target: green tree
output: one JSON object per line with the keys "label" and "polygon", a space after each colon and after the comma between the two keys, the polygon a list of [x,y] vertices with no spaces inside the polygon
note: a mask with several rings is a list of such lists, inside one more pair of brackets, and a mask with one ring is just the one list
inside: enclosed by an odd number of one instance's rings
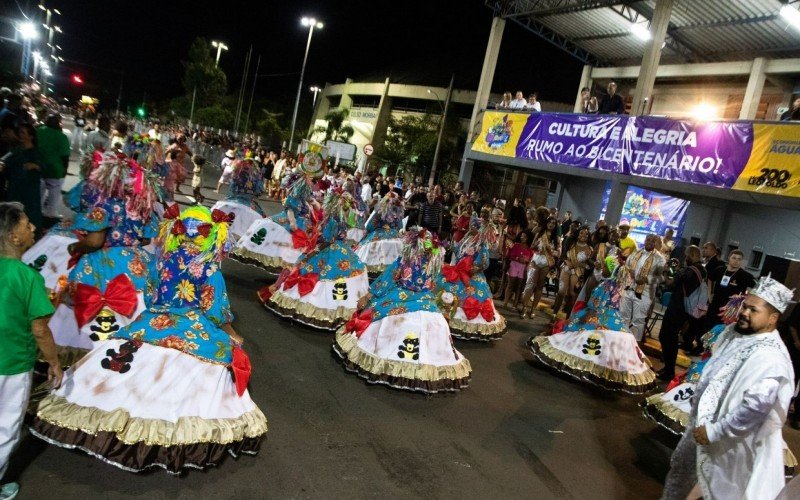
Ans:
{"label": "green tree", "polygon": [[286,128],[282,127],[277,119],[283,115],[282,113],[273,113],[266,109],[261,109],[261,117],[257,121],[255,125],[255,130],[262,138],[265,144],[272,146],[279,146],[288,136]]}
{"label": "green tree", "polygon": [[185,70],[182,83],[190,101],[196,88],[195,109],[208,107],[219,104],[221,99],[227,91],[227,79],[225,73],[217,66],[211,52],[209,43],[205,38],[197,37],[189,48],[188,60],[183,62]]}
{"label": "green tree", "polygon": [[[422,176],[426,182],[434,156],[438,135],[440,116],[423,115],[407,115],[398,120],[390,118],[388,131],[383,145],[376,150],[375,156],[379,164],[391,164],[388,173],[401,172],[407,176]],[[448,172],[455,164],[461,148],[463,151],[465,131],[460,119],[450,114],[445,124],[437,169],[437,175],[440,180],[452,177]]]}
{"label": "green tree", "polygon": [[232,112],[220,105],[215,105],[195,110],[194,122],[201,125],[215,128],[230,129],[233,127],[235,118]]}
{"label": "green tree", "polygon": [[324,134],[324,141],[331,140],[348,143],[354,134],[354,128],[346,121],[349,116],[349,109],[345,108],[336,108],[331,110],[324,116],[324,120],[327,122],[327,126],[318,126],[313,130],[313,134]]}

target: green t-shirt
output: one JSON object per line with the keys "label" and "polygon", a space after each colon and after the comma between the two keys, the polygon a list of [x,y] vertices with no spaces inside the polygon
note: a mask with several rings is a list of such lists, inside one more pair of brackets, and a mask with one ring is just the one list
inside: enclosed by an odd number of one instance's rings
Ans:
{"label": "green t-shirt", "polygon": [[64,178],[66,174],[63,161],[63,157],[69,157],[70,153],[70,145],[69,140],[65,134],[60,130],[45,126],[40,126],[37,130],[37,146],[42,162],[42,178],[47,179],[57,179]]}
{"label": "green t-shirt", "polygon": [[32,321],[53,314],[54,310],[45,287],[43,277],[33,269],[16,259],[0,257],[0,375],[15,375],[29,371],[33,368],[37,355],[37,345],[32,333]]}

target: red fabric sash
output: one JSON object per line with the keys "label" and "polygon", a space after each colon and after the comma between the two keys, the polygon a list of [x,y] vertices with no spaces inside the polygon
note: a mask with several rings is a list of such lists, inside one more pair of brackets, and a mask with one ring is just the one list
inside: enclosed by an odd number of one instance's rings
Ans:
{"label": "red fabric sash", "polygon": [[252,369],[251,363],[248,355],[242,348],[234,344],[232,347],[232,360],[231,367],[236,387],[237,394],[241,397],[246,389],[251,375]]}
{"label": "red fabric sash", "polygon": [[479,314],[488,322],[494,321],[495,313],[492,300],[489,298],[482,302],[479,301],[473,297],[468,297],[464,302],[462,308],[468,320],[476,318]]}
{"label": "red fabric sash", "polygon": [[455,266],[445,264],[442,268],[442,274],[448,282],[454,283],[460,279],[465,285],[469,284],[471,273],[473,266],[473,260],[471,256],[463,257]]}
{"label": "red fabric sash", "polygon": [[372,321],[373,315],[373,309],[370,308],[360,312],[355,310],[351,318],[345,325],[345,332],[355,332],[357,338],[361,338],[360,337]]}
{"label": "red fabric sash", "polygon": [[96,287],[78,283],[75,294],[75,316],[79,326],[83,326],[95,317],[106,306],[113,311],[129,318],[133,315],[137,308],[138,302],[137,292],[130,278],[124,274],[120,274],[109,282],[103,295]]}

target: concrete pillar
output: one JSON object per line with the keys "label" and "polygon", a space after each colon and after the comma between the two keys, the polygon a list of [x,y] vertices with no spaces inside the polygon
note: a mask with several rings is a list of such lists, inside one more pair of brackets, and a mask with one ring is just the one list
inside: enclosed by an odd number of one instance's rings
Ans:
{"label": "concrete pillar", "polygon": [[474,165],[474,161],[465,159],[462,162],[461,168],[459,174],[459,178],[458,180],[464,182],[464,191],[469,191],[472,174]]}
{"label": "concrete pillar", "polygon": [[662,46],[664,42],[673,6],[676,0],[657,0],[650,26],[651,37],[646,43],[640,72],[635,89],[631,115],[641,115],[649,112],[655,79],[660,60]]}
{"label": "concrete pillar", "polygon": [[750,120],[754,120],[756,117],[764,86],[766,77],[765,73],[766,59],[762,57],[754,59],[752,64],[749,78],[745,93],[742,107],[740,113],[739,119]]}
{"label": "concrete pillar", "polygon": [[584,65],[579,86],[577,94],[574,108],[573,113],[581,113],[583,110],[583,102],[581,96],[581,89],[587,86],[591,90],[593,81],[591,76],[593,68],[591,65]]}
{"label": "concrete pillar", "polygon": [[[484,59],[481,76],[478,87],[469,126],[467,130],[467,139],[459,177],[467,187],[472,171],[472,162],[466,159],[466,155],[471,147],[471,141],[476,122],[482,111],[487,106],[490,95],[493,80],[505,25],[505,19],[498,17],[494,17],[493,19]],[[466,181],[464,178],[467,167],[469,171],[466,175]]]}
{"label": "concrete pillar", "polygon": [[384,88],[379,104],[377,112],[377,117],[374,128],[371,143],[376,151],[382,146],[385,140],[388,125],[392,109],[392,99],[389,95],[390,82],[390,78],[386,77]]}
{"label": "concrete pillar", "polygon": [[353,103],[352,99],[349,94],[349,85],[354,81],[350,78],[347,78],[342,93],[339,107],[349,109],[351,108]]}
{"label": "concrete pillar", "polygon": [[622,210],[629,185],[627,183],[623,183],[617,180],[613,180],[604,219],[610,227],[619,224]]}
{"label": "concrete pillar", "polygon": [[727,229],[728,222],[728,215],[729,211],[726,203],[726,207],[716,207],[712,208],[711,215],[708,220],[708,224],[705,233],[703,242],[707,241],[711,241],[717,244],[719,248],[724,248],[727,242],[723,240],[723,229]]}

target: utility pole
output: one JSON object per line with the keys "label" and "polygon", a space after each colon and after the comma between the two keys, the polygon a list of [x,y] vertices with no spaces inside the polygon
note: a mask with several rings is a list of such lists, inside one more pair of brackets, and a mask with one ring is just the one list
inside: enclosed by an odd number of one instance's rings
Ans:
{"label": "utility pole", "polygon": [[437,166],[446,118],[447,118],[447,112],[451,97],[454,81],[454,75],[452,73],[443,109],[443,113],[440,122],[437,141],[435,149],[433,161],[428,183],[429,188],[432,189],[434,184]]}
{"label": "utility pole", "polygon": [[253,86],[251,90],[251,94],[244,128],[244,133],[247,134],[249,130],[249,122],[251,110],[253,102],[256,85],[258,76],[258,72],[260,65],[261,55],[258,56],[257,65],[254,74],[253,82]]}

